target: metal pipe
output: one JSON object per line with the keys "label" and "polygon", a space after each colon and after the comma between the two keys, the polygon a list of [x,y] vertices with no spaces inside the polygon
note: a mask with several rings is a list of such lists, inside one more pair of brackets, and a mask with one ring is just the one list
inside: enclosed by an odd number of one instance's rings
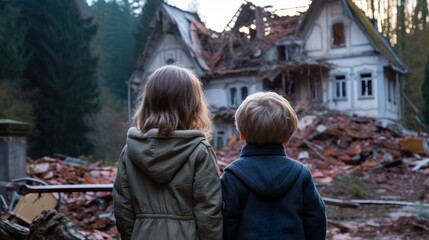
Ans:
{"label": "metal pipe", "polygon": [[19,195],[25,195],[31,193],[41,193],[64,192],[97,192],[99,191],[104,192],[108,192],[113,190],[113,184],[72,184],[70,185],[51,185],[37,186],[25,185],[21,185],[17,191]]}

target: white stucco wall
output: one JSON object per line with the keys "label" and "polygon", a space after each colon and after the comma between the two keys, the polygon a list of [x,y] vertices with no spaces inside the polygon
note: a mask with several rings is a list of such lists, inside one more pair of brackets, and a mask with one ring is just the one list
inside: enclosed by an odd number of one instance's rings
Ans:
{"label": "white stucco wall", "polygon": [[[335,109],[361,115],[365,115],[380,118],[388,118],[394,120],[399,120],[399,98],[394,105],[392,101],[388,103],[388,80],[384,73],[384,66],[389,65],[387,59],[376,51],[369,38],[362,30],[354,20],[344,16],[339,1],[329,1],[320,11],[314,22],[310,24],[308,31],[305,35],[305,44],[304,51],[307,56],[313,59],[330,63],[331,67],[327,81],[324,85],[328,88],[323,90],[323,99],[329,108]],[[359,97],[360,73],[371,73],[373,97],[365,98]],[[344,23],[345,45],[340,47],[332,46],[331,41],[333,24],[339,22]],[[346,85],[347,97],[344,99],[335,99],[335,75],[342,75],[346,76]]]}
{"label": "white stucco wall", "polygon": [[180,43],[178,38],[171,34],[165,34],[160,40],[156,47],[155,54],[150,58],[148,65],[146,66],[149,74],[158,68],[167,64],[168,59],[173,59],[175,64],[179,66],[184,67],[191,69],[195,71],[196,68],[193,62],[186,53],[184,49],[183,50],[184,45]]}
{"label": "white stucco wall", "polygon": [[[318,16],[314,22],[310,24],[309,30],[305,37],[305,51],[308,56],[316,59],[334,57],[341,57],[344,55],[350,55],[361,54],[365,52],[374,50],[368,38],[355,22],[351,19],[343,15],[342,9],[340,5],[339,1],[332,1],[324,5],[325,7],[321,9]],[[345,46],[343,47],[332,47],[332,25],[335,23],[343,23],[344,28]]]}
{"label": "white stucco wall", "polygon": [[[262,90],[262,82],[258,81],[256,76],[232,76],[234,77],[229,77],[221,79],[212,80],[204,84],[204,92],[207,100],[209,104],[218,107],[222,106],[229,107],[237,107],[238,105],[231,105],[230,102],[229,89],[232,87],[239,89],[242,87],[247,87],[248,91],[248,95]],[[238,104],[243,100],[239,95],[239,100]]]}

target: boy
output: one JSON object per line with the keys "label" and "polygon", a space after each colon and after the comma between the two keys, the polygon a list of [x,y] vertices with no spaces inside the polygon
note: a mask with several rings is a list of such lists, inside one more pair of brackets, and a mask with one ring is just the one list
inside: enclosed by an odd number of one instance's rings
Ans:
{"label": "boy", "polygon": [[240,139],[246,142],[238,159],[229,165],[221,179],[223,200],[225,205],[223,211],[224,223],[223,240],[282,239],[302,240],[307,239],[324,240],[326,236],[326,217],[324,203],[315,186],[310,172],[303,164],[287,157],[283,146],[286,145],[297,128],[298,120],[296,114],[286,99],[273,92],[260,92],[248,96],[238,108],[235,115],[235,121],[236,127],[240,134]]}

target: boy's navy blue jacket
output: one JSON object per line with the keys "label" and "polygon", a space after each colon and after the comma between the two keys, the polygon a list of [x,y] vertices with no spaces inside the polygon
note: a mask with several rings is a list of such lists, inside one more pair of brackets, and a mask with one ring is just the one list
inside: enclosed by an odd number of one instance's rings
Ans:
{"label": "boy's navy blue jacket", "polygon": [[237,240],[268,239],[277,240],[281,239],[300,240],[326,240],[326,222],[325,205],[315,186],[310,172],[303,164],[287,157],[282,144],[266,145],[260,145],[246,144],[242,149],[240,157],[226,168],[224,174],[221,179],[223,199],[225,204],[223,214],[224,219],[223,240]]}

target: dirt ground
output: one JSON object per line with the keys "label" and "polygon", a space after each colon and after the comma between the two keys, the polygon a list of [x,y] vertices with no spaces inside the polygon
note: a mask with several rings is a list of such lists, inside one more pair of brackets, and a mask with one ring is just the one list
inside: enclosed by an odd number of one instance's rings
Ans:
{"label": "dirt ground", "polygon": [[328,239],[336,240],[347,239],[408,239],[412,240],[429,239],[429,210],[418,203],[429,204],[429,169],[425,169],[417,171],[411,171],[407,166],[397,166],[391,168],[383,169],[372,172],[362,172],[350,174],[337,175],[330,184],[318,184],[318,188],[322,196],[339,199],[365,199],[391,201],[402,201],[416,203],[416,206],[385,205],[361,205],[357,208],[343,208],[331,205],[327,205],[327,213],[329,221],[328,234]]}

